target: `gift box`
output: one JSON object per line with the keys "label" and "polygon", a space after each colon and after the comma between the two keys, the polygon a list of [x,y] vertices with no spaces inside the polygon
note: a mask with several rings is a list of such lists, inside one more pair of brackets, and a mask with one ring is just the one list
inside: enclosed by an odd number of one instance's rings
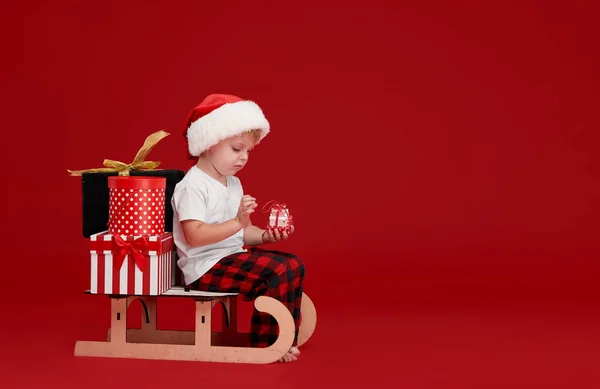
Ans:
{"label": "gift box", "polygon": [[172,234],[130,236],[114,235],[105,231],[90,236],[91,271],[90,276],[90,293],[95,294],[130,295],[159,295],[170,289],[172,285],[172,261],[175,257]]}
{"label": "gift box", "polygon": [[290,231],[293,224],[293,219],[286,204],[275,203],[270,209],[271,210],[269,218],[268,227],[270,229],[277,229],[281,232],[285,231],[288,232]]}
{"label": "gift box", "polygon": [[[117,173],[82,173],[82,232],[84,237],[88,238],[92,235],[108,229],[110,191],[108,185],[108,179],[113,176],[117,176]],[[166,179],[164,209],[164,232],[173,232],[173,209],[171,204],[171,200],[176,184],[184,178],[186,172],[179,170],[148,170],[146,171],[132,171],[129,173],[131,177],[137,176],[144,177],[163,177]]]}
{"label": "gift box", "polygon": [[165,185],[166,179],[162,177],[144,177],[121,176],[108,178],[109,194],[109,233],[123,235],[158,235],[164,233],[165,217]]}
{"label": "gift box", "polygon": [[82,232],[84,237],[88,239],[92,235],[107,230],[109,219],[109,203],[110,193],[108,183],[108,178],[114,176],[143,176],[162,177],[166,178],[164,218],[164,230],[172,233],[173,210],[171,204],[171,200],[176,184],[184,178],[185,172],[178,170],[156,170],[161,162],[153,161],[146,161],[145,159],[158,142],[170,134],[162,130],[149,135],[131,163],[127,164],[119,161],[105,159],[102,168],[93,168],[81,170],[67,170],[71,176],[82,176]]}

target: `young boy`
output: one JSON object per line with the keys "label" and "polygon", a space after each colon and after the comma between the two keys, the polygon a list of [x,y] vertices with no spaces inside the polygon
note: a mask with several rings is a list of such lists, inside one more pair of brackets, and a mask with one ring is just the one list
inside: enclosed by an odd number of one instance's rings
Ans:
{"label": "young boy", "polygon": [[[294,318],[296,333],[293,346],[280,361],[289,362],[296,361],[300,353],[297,347],[298,330],[300,322],[300,310],[305,269],[301,260],[294,255],[277,251],[269,251],[254,247],[247,250],[241,246],[256,246],[287,239],[294,231],[293,226],[289,233],[262,229],[251,224],[250,216],[258,206],[256,199],[249,195],[244,195],[242,186],[235,174],[247,164],[250,151],[270,132],[270,126],[259,105],[233,95],[210,95],[187,116],[184,133],[192,159],[197,159],[196,163],[176,186],[172,199],[174,213],[173,234],[179,257],[178,264],[183,273],[186,285],[193,289],[214,292],[228,292],[239,293],[250,301],[261,295],[266,295],[277,299],[287,306]],[[251,321],[250,345],[254,347],[267,347],[276,340],[278,333],[276,321],[269,315],[261,313],[255,310]]]}

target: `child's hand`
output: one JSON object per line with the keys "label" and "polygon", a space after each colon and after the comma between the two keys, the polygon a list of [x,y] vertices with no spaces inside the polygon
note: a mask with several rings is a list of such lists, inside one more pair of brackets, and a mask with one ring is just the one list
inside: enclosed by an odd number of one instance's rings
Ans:
{"label": "child's hand", "polygon": [[250,214],[254,212],[254,211],[257,206],[255,199],[249,195],[244,195],[241,200],[239,209],[235,219],[243,228],[249,224],[250,220]]}
{"label": "child's hand", "polygon": [[273,243],[283,239],[283,240],[287,240],[291,234],[293,234],[295,229],[293,225],[290,228],[290,229],[289,233],[284,230],[281,234],[277,228],[268,228],[263,234],[263,242],[266,243]]}

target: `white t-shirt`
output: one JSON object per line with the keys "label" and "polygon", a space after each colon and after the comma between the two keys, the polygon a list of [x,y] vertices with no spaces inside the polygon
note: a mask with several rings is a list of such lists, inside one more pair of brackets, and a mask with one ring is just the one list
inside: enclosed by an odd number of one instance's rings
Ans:
{"label": "white t-shirt", "polygon": [[180,222],[186,220],[199,220],[205,223],[212,224],[220,223],[235,218],[243,195],[243,190],[240,180],[234,176],[227,176],[227,187],[194,165],[175,187],[171,201],[174,212],[173,229],[173,236],[179,258],[177,263],[184,276],[184,282],[188,285],[203,275],[222,258],[228,255],[239,252],[247,252],[243,247],[243,229],[225,240],[209,245],[198,247],[190,247],[184,237]]}

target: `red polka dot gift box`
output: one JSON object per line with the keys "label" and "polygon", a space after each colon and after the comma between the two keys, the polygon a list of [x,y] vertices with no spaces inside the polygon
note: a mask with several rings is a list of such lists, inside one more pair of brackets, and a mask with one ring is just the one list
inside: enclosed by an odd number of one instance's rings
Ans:
{"label": "red polka dot gift box", "polygon": [[140,235],[162,235],[165,231],[165,197],[166,179],[162,177],[150,177],[114,176],[108,177],[109,197],[109,224],[108,232],[117,235],[135,236]]}
{"label": "red polka dot gift box", "polygon": [[[106,231],[108,227],[110,190],[108,186],[108,178],[120,175],[115,172],[98,172],[88,173],[86,172],[81,174],[82,210],[82,233],[83,237],[88,238],[94,234]],[[128,172],[130,177],[161,177],[166,178],[165,231],[169,232],[173,232],[173,209],[170,201],[177,183],[181,181],[185,175],[185,172],[180,170],[140,170]]]}

